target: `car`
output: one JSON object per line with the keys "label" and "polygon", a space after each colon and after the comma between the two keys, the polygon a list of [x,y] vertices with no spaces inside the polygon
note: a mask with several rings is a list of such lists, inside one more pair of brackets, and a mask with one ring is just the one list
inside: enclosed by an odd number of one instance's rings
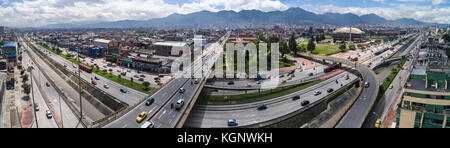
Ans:
{"label": "car", "polygon": [[110,67],[109,71],[112,72],[113,71]]}
{"label": "car", "polygon": [[135,75],[132,77],[139,78],[139,75],[135,74],[137,75]]}
{"label": "car", "polygon": [[154,123],[151,121],[147,121],[140,127],[143,128],[154,128]]}
{"label": "car", "polygon": [[179,93],[184,93],[185,91],[185,89],[184,88],[180,88],[179,91]]}
{"label": "car", "polygon": [[291,74],[290,77],[295,77],[295,74]]}
{"label": "car", "polygon": [[46,81],[46,86],[49,87],[50,87],[50,84],[47,82]]}
{"label": "car", "polygon": [[159,80],[161,79],[158,79],[154,81],[157,83],[162,82]]}
{"label": "car", "polygon": [[117,70],[118,73],[121,73],[121,70]]}
{"label": "car", "polygon": [[309,73],[308,77],[309,76],[313,76],[314,74],[313,73]]}
{"label": "car", "polygon": [[151,97],[147,99],[145,103],[148,107],[149,106],[153,103],[155,99],[152,97]]}
{"label": "car", "polygon": [[109,87],[105,82],[104,87],[104,88],[108,89]]}
{"label": "car", "polygon": [[377,119],[375,125],[374,126],[375,128],[379,128],[381,124],[381,119]]}
{"label": "car", "polygon": [[298,69],[302,69],[302,66],[300,65],[296,68]]}
{"label": "car", "polygon": [[101,80],[96,76],[94,76],[95,81],[96,80]]}
{"label": "car", "polygon": [[307,100],[305,100],[301,102],[301,106],[305,106],[309,104],[310,102]]}
{"label": "car", "polygon": [[238,121],[235,119],[229,119],[227,123],[229,127],[230,126],[237,126],[238,125]]}
{"label": "car", "polygon": [[292,77],[290,76],[288,76],[287,80],[292,80]]}
{"label": "car", "polygon": [[230,81],[226,84],[229,85],[234,85],[234,81]]}
{"label": "car", "polygon": [[127,69],[127,72],[131,72],[131,69]]}
{"label": "car", "polygon": [[294,74],[295,72],[295,70],[292,70],[288,73],[290,74]]}
{"label": "car", "polygon": [[158,77],[154,77],[154,80],[160,80],[160,78]]}
{"label": "car", "polygon": [[126,93],[127,91],[127,89],[125,88],[120,88],[120,90],[122,93]]}
{"label": "car", "polygon": [[261,84],[261,81],[257,81],[256,84]]}
{"label": "car", "polygon": [[282,80],[282,83],[286,83],[288,81],[286,80]]}
{"label": "car", "polygon": [[264,104],[260,104],[262,105],[258,105],[257,110],[263,110],[267,109],[267,106]]}
{"label": "car", "polygon": [[38,103],[34,103],[34,109],[35,111],[39,111],[39,104]]}
{"label": "car", "polygon": [[163,78],[164,76],[164,74],[158,74],[158,78],[159,77]]}
{"label": "car", "polygon": [[326,91],[329,93],[333,92],[335,90],[332,88],[330,88]]}
{"label": "car", "polygon": [[52,118],[52,112],[50,110],[46,110],[46,116],[48,119]]}
{"label": "car", "polygon": [[75,75],[78,75],[80,73],[77,71],[75,71]]}
{"label": "car", "polygon": [[283,78],[284,76],[285,75],[280,75],[279,78]]}
{"label": "car", "polygon": [[370,86],[368,81],[366,81],[364,85],[367,89],[369,86]]}
{"label": "car", "polygon": [[176,102],[175,107],[176,111],[177,110],[181,109],[184,104],[184,99],[180,99]]}
{"label": "car", "polygon": [[248,82],[247,87],[251,87],[252,86],[250,82],[249,84]]}
{"label": "car", "polygon": [[141,120],[144,120],[147,116],[147,112],[143,111],[145,112],[141,112],[136,118],[136,121],[139,123],[143,121]]}
{"label": "car", "polygon": [[122,72],[121,75],[126,76],[126,72]]}
{"label": "car", "polygon": [[93,85],[97,85],[96,81],[94,80],[91,81],[91,82]]}
{"label": "car", "polygon": [[293,102],[294,101],[300,99],[300,96],[297,95],[297,96],[292,97]]}
{"label": "car", "polygon": [[199,79],[195,79],[194,82],[196,84],[200,83],[199,82]]}
{"label": "car", "polygon": [[321,91],[317,90],[314,92],[315,97],[316,96],[317,96],[321,94]]}
{"label": "car", "polygon": [[140,78],[137,80],[141,81],[144,81],[144,78]]}
{"label": "car", "polygon": [[145,75],[141,74],[140,77],[145,78]]}

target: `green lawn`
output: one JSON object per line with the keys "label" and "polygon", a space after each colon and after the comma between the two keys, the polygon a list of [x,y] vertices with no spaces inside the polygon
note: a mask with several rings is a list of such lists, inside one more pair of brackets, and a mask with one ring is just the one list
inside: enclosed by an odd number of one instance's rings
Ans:
{"label": "green lawn", "polygon": [[[81,64],[91,67],[93,70],[93,72],[97,74],[115,82],[121,84],[130,88],[132,88],[145,93],[149,94],[153,93],[156,89],[151,87],[146,88],[141,84],[137,83],[133,81],[122,78],[119,78],[119,76],[103,71],[91,65],[81,62]],[[69,57],[61,53],[59,53],[55,50],[46,46],[43,44],[33,39],[36,42],[41,46],[58,55],[76,64],[79,64],[77,60],[71,57]]]}
{"label": "green lawn", "polygon": [[[233,104],[238,104],[247,103],[265,100],[274,98],[282,96],[293,93],[298,91],[309,87],[319,83],[323,81],[324,80],[318,80],[304,84],[296,86],[292,86],[287,88],[276,88],[271,91],[272,90],[261,91],[261,95],[260,96],[258,92],[253,93],[234,95],[215,95],[203,96],[201,97],[199,103],[202,104],[209,104],[207,103],[219,105],[230,104],[229,100],[232,98],[232,100],[236,102]],[[225,96],[228,98],[224,99]]]}

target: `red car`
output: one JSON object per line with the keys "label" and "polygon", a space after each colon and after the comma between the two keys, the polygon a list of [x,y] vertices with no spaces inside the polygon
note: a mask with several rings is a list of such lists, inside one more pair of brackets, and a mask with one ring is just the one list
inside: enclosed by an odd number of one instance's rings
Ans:
{"label": "red car", "polygon": [[144,78],[139,78],[139,81],[144,81]]}
{"label": "red car", "polygon": [[50,84],[47,82],[46,81],[46,86],[49,87],[50,87]]}
{"label": "red car", "polygon": [[112,72],[112,69],[109,69],[110,72]]}
{"label": "red car", "polygon": [[93,85],[97,85],[96,81],[93,80],[91,81]]}

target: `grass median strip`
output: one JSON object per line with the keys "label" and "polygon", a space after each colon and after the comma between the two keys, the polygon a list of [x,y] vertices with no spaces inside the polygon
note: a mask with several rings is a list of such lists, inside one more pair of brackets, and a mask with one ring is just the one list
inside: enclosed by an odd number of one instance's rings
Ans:
{"label": "grass median strip", "polygon": [[392,82],[395,78],[400,70],[406,62],[407,58],[403,57],[401,61],[397,66],[397,67],[394,68],[391,73],[380,86],[379,94],[378,94],[377,98],[381,97],[385,92],[391,84]]}
{"label": "grass median strip", "polygon": [[[93,72],[101,76],[120,84],[133,89],[143,92],[143,93],[152,94],[157,89],[150,87],[146,87],[142,84],[126,79],[122,78],[118,76],[99,69],[98,68],[88,64],[81,62],[80,63],[82,64],[91,67]],[[66,55],[62,54],[61,52],[57,52],[57,51],[33,39],[34,41],[44,48],[45,48],[54,53],[72,62],[72,63],[79,64],[79,62],[75,59]]]}
{"label": "grass median strip", "polygon": [[[319,83],[323,81],[324,80],[317,80],[315,81],[299,85],[289,87],[285,88],[277,88],[270,90],[261,91],[261,95],[257,92],[245,94],[231,95],[209,95],[201,97],[199,101],[200,104],[212,104],[217,105],[236,104],[240,104],[253,102],[265,100],[274,98],[282,96],[293,93],[298,91],[309,87]],[[233,103],[229,102],[232,101]]]}

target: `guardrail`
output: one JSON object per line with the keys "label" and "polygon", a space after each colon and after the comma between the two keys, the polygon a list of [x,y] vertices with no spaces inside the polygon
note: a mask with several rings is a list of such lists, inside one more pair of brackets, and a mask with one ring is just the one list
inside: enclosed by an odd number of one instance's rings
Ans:
{"label": "guardrail", "polygon": [[276,118],[262,122],[255,124],[243,126],[239,126],[238,128],[254,128],[265,127],[270,126],[275,124],[279,124],[279,123],[289,119],[308,110],[314,107],[319,104],[323,103],[323,101],[331,99],[338,96],[338,92],[339,93],[343,94],[341,93],[346,92],[341,90],[349,89],[348,88],[356,83],[359,83],[359,78],[357,78],[333,93],[331,93],[327,95],[321,99],[312,103],[311,104],[299,109],[298,110],[287,114],[278,118]]}
{"label": "guardrail", "polygon": [[[46,77],[49,83],[53,86],[56,86],[54,87],[58,94],[60,94],[61,98],[65,101],[68,106],[72,111],[78,118],[81,118],[81,114],[79,110],[76,109],[76,108],[71,102],[65,94],[63,93],[62,92],[53,81],[47,74],[43,72],[44,77]],[[87,127],[91,125],[84,117],[81,121],[81,122],[84,127]],[[42,68],[34,58],[31,55],[29,56],[35,64],[39,69],[43,69]],[[28,45],[31,49],[30,43],[27,42]]]}

